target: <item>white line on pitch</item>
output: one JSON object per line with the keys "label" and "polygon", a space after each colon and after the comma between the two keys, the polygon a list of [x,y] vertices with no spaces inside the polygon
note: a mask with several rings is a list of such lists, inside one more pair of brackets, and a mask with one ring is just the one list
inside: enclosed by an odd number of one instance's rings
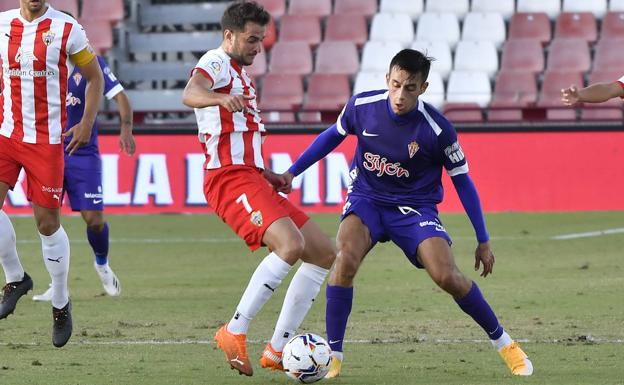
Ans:
{"label": "white line on pitch", "polygon": [[595,237],[614,234],[624,233],[624,228],[613,228],[615,229],[610,229],[595,231],[579,233],[563,234],[564,235],[553,236],[552,239],[557,240],[564,240],[582,238],[591,237]]}

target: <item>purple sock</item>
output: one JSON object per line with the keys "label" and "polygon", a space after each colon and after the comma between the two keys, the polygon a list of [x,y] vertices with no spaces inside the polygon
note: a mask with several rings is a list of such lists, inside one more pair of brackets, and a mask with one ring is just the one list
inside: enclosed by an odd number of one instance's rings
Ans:
{"label": "purple sock", "polygon": [[457,303],[464,312],[472,317],[487,333],[490,339],[494,340],[500,338],[503,332],[503,328],[499,323],[495,314],[483,296],[476,283],[474,281],[468,294],[464,297],[456,301]]}
{"label": "purple sock", "polygon": [[326,325],[328,340],[332,351],[343,352],[343,341],[346,329],[347,322],[352,308],[353,296],[353,287],[332,286],[328,284],[326,290]]}
{"label": "purple sock", "polygon": [[95,256],[96,263],[99,265],[104,265],[107,263],[107,259],[109,248],[109,231],[108,224],[105,223],[102,232],[95,232],[91,230],[87,227],[87,237],[88,241],[92,248]]}

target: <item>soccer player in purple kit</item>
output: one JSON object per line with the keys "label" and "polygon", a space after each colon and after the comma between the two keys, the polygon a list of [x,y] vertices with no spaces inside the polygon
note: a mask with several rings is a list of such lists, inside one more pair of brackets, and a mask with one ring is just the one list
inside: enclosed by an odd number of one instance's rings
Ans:
{"label": "soccer player in purple kit", "polygon": [[[420,268],[424,268],[437,285],[451,295],[462,310],[473,318],[485,331],[513,374],[527,376],[533,373],[532,363],[514,340],[506,333],[476,284],[457,268],[451,249],[451,240],[438,217],[437,205],[444,198],[441,177],[443,166],[451,178],[463,205],[474,227],[478,243],[475,253],[475,271],[483,265],[481,276],[486,278],[492,271],[494,259],[477,191],[468,173],[468,165],[453,126],[442,114],[418,97],[426,91],[431,59],[416,50],[403,49],[392,60],[386,77],[388,90],[369,91],[355,95],[349,100],[335,124],[319,135],[284,175],[288,182],[333,150],[349,135],[356,135],[358,139],[351,172],[352,182],[349,188],[337,236],[338,255],[327,286],[326,324],[329,343],[334,353],[328,378],[340,375],[343,358],[343,343],[347,322],[353,303],[353,280],[364,258],[377,242],[391,241],[401,248],[411,263]],[[290,191],[290,182],[283,192]]]}
{"label": "soccer player in purple kit", "polygon": [[[87,238],[95,257],[94,266],[106,293],[110,296],[119,296],[121,292],[121,284],[108,263],[109,239],[109,228],[103,216],[102,173],[102,168],[98,145],[97,121],[93,127],[89,143],[75,151],[72,155],[65,154],[64,192],[68,195],[72,211],[80,211],[81,215],[87,226]],[[118,104],[120,117],[120,127],[119,146],[121,151],[129,155],[133,155],[135,151],[135,143],[132,133],[133,126],[132,111],[129,100],[122,86],[102,57],[96,56],[103,74],[104,82],[104,95],[109,100],[114,100]],[[84,100],[86,89],[86,82],[77,66],[69,78],[68,85],[68,93],[66,101],[67,113],[67,127],[71,127],[81,120],[84,112]],[[34,301],[49,301],[53,295],[50,287],[46,292],[32,297]],[[69,143],[71,137],[65,137],[65,146]]]}

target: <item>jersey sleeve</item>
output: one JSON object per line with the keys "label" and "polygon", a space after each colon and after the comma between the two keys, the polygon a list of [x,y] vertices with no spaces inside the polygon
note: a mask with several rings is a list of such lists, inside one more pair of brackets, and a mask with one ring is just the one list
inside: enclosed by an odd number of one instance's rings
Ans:
{"label": "jersey sleeve", "polygon": [[92,53],[94,53],[90,46],[89,42],[84,29],[81,25],[75,22],[72,26],[68,39],[67,44],[67,53],[70,55],[74,55],[82,51],[86,48]]}
{"label": "jersey sleeve", "polygon": [[123,91],[124,89],[106,62],[104,58],[97,56],[98,63],[102,71],[104,80],[104,93],[105,97],[109,100],[113,99],[116,95]]}
{"label": "jersey sleeve", "polygon": [[462,174],[469,173],[468,164],[458,139],[456,130],[451,123],[445,120],[444,122],[440,122],[438,123],[442,130],[438,138],[439,147],[444,166],[448,173],[451,177]]}
{"label": "jersey sleeve", "polygon": [[226,65],[222,57],[212,52],[208,52],[202,56],[194,69],[193,69],[191,74],[198,72],[202,74],[212,82],[212,90],[226,86],[230,80]]}
{"label": "jersey sleeve", "polygon": [[355,97],[351,97],[341,112],[336,122],[336,128],[339,134],[343,136],[346,136],[350,134],[355,134],[354,128],[355,116],[355,110],[354,103]]}

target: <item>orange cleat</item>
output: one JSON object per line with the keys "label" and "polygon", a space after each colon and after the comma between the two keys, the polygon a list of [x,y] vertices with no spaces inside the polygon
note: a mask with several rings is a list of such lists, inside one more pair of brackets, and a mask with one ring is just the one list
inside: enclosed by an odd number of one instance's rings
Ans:
{"label": "orange cleat", "polygon": [[246,334],[233,334],[227,330],[227,323],[216,332],[214,339],[218,346],[225,354],[226,360],[230,365],[232,369],[237,369],[240,375],[253,376],[253,369],[249,360],[246,347]]}
{"label": "orange cleat", "polygon": [[260,360],[260,365],[264,368],[269,369],[273,371],[277,370],[280,371],[284,371],[282,360],[282,353],[275,351],[272,347],[270,341],[266,346],[263,352],[262,356]]}

